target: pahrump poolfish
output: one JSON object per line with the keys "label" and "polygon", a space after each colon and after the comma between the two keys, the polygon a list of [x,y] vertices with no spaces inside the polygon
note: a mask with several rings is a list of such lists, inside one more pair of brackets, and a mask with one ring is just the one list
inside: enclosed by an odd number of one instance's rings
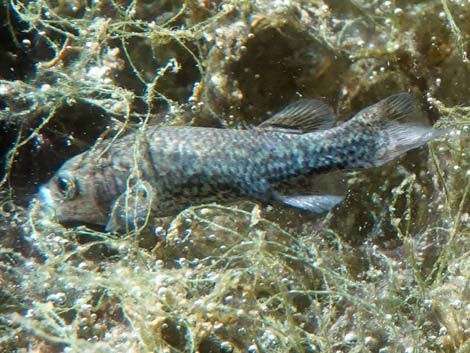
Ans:
{"label": "pahrump poolfish", "polygon": [[128,227],[134,229],[145,223],[149,216],[161,217],[173,215],[190,206],[211,202],[249,198],[265,202],[277,201],[286,205],[316,213],[327,211],[342,201],[343,196],[314,194],[293,194],[281,192],[283,183],[295,182],[296,178],[342,169],[370,168],[380,166],[406,152],[444,134],[444,130],[434,129],[428,125],[414,97],[407,93],[400,93],[384,99],[356,114],[353,118],[338,126],[333,111],[319,100],[305,99],[289,105],[259,126],[245,130],[174,126],[148,127],[143,131],[129,134],[105,146],[101,145],[67,160],[39,193],[41,204],[53,210],[58,222],[77,222],[104,225],[109,232]]}

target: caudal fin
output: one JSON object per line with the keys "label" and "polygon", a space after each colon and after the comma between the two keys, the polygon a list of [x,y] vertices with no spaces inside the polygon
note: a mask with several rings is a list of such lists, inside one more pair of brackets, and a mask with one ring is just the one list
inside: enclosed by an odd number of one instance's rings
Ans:
{"label": "caudal fin", "polygon": [[447,130],[432,128],[421,110],[414,96],[408,93],[400,93],[386,98],[371,106],[359,112],[352,120],[362,125],[367,129],[369,133],[375,133],[378,140],[375,158],[374,165],[380,166],[406,152],[421,146],[429,141],[442,136],[447,133]]}

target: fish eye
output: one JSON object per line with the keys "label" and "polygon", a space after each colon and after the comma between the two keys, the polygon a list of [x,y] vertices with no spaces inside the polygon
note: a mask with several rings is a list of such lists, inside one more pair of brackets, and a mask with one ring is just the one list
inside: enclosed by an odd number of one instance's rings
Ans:
{"label": "fish eye", "polygon": [[76,196],[77,192],[76,185],[74,179],[70,177],[62,176],[57,178],[57,185],[58,189],[64,198],[64,199],[69,200],[73,199]]}

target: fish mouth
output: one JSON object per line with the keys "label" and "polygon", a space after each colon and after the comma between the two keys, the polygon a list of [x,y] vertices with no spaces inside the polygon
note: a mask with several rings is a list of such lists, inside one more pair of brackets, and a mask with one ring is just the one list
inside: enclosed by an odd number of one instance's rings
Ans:
{"label": "fish mouth", "polygon": [[33,199],[30,205],[31,214],[37,217],[42,220],[54,220],[57,218],[56,207],[56,203],[53,198],[51,190],[43,185]]}
{"label": "fish mouth", "polygon": [[38,195],[39,196],[35,199],[39,201],[39,206],[43,214],[48,214],[50,218],[57,218],[58,214],[57,213],[57,203],[54,199],[51,191],[48,187],[44,186],[42,186],[39,190]]}
{"label": "fish mouth", "polygon": [[52,195],[50,189],[44,186],[40,188],[39,193],[39,200],[41,203],[42,204],[48,207],[54,207],[55,203],[52,197]]}

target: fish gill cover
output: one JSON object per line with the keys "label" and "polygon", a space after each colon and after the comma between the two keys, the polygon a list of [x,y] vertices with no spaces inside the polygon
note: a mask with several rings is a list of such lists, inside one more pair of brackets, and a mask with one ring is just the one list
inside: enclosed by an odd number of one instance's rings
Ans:
{"label": "fish gill cover", "polygon": [[[470,94],[470,7],[467,0],[389,1],[262,1],[111,1],[3,1],[0,6],[0,146],[1,150],[0,201],[0,352],[381,352],[470,352],[470,160],[469,156]],[[302,97],[322,98],[343,118],[392,94],[409,90],[423,99],[423,106],[436,126],[451,129],[451,134],[380,168],[348,173],[348,195],[344,203],[321,218],[278,206],[269,211],[252,202],[196,206],[144,230],[117,236],[84,226],[66,228],[28,206],[38,189],[70,156],[150,125],[183,125],[233,127],[259,123],[281,107]]]}

